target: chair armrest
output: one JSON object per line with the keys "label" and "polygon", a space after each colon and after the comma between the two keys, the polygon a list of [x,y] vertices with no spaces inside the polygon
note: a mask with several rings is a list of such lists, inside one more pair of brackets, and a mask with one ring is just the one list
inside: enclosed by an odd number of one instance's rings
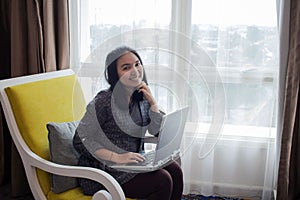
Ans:
{"label": "chair armrest", "polygon": [[31,165],[31,167],[38,168],[45,171],[53,174],[72,177],[85,178],[93,180],[102,184],[108,191],[103,190],[98,192],[93,195],[93,200],[107,199],[120,200],[125,200],[125,196],[123,191],[121,187],[117,181],[109,174],[102,170],[95,168],[89,167],[73,166],[57,164],[42,158],[32,152],[29,152],[28,157],[27,164]]}

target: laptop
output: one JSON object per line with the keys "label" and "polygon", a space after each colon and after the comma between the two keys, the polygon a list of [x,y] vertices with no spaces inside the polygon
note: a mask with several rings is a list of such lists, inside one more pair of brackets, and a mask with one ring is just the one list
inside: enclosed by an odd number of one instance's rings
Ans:
{"label": "laptop", "polygon": [[129,163],[131,164],[114,164],[109,167],[123,171],[132,172],[147,172],[156,170],[165,167],[180,156],[180,148],[186,122],[188,113],[189,107],[184,107],[177,110],[167,114],[163,116],[163,117],[158,138],[158,142],[154,151],[151,151],[143,155],[146,159],[146,161],[135,164]]}

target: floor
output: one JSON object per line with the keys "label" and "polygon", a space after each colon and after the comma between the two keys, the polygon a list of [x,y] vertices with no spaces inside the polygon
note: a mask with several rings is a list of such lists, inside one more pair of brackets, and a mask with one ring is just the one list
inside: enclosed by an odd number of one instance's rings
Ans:
{"label": "floor", "polygon": [[0,199],[3,200],[34,200],[33,196],[29,194],[24,196],[18,197],[11,197],[11,193],[10,190],[11,192],[10,186],[8,183],[7,185],[1,186],[0,187]]}
{"label": "floor", "polygon": [[[0,187],[0,199],[3,200],[34,200],[33,196],[31,195],[27,195],[20,197],[11,197],[10,190],[10,186],[8,183],[7,185],[1,186]],[[226,197],[207,197],[200,195],[195,195],[192,194],[188,195],[183,195],[182,200],[243,200],[241,199],[232,198]]]}

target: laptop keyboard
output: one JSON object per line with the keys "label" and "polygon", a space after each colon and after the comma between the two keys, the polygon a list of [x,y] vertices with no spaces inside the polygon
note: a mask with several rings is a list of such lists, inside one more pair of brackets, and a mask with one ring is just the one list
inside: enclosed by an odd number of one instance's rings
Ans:
{"label": "laptop keyboard", "polygon": [[151,151],[143,155],[145,158],[145,160],[144,161],[139,163],[139,164],[144,165],[146,165],[154,161],[155,151]]}
{"label": "laptop keyboard", "polygon": [[128,165],[131,165],[145,166],[152,163],[154,159],[155,153],[155,151],[152,151],[148,152],[142,155],[146,158],[145,159],[143,162],[136,163],[132,163]]}

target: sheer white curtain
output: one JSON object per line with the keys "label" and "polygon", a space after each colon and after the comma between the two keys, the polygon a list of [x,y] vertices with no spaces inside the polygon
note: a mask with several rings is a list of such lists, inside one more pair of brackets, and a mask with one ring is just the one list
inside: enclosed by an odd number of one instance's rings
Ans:
{"label": "sheer white curtain", "polygon": [[278,68],[278,39],[275,0],[249,0],[245,1],[233,0],[221,1],[189,0],[185,1],[175,0],[124,0],[84,0],[70,1],[72,65],[81,78],[88,101],[98,91],[106,86],[103,76],[105,55],[118,45],[128,45],[138,50],[143,60],[151,88],[160,106],[164,111],[169,112],[184,105],[190,105],[189,118],[182,143],[182,165],[184,172],[185,185],[184,192],[237,197],[247,197],[261,199],[271,199],[274,188],[274,175]]}

